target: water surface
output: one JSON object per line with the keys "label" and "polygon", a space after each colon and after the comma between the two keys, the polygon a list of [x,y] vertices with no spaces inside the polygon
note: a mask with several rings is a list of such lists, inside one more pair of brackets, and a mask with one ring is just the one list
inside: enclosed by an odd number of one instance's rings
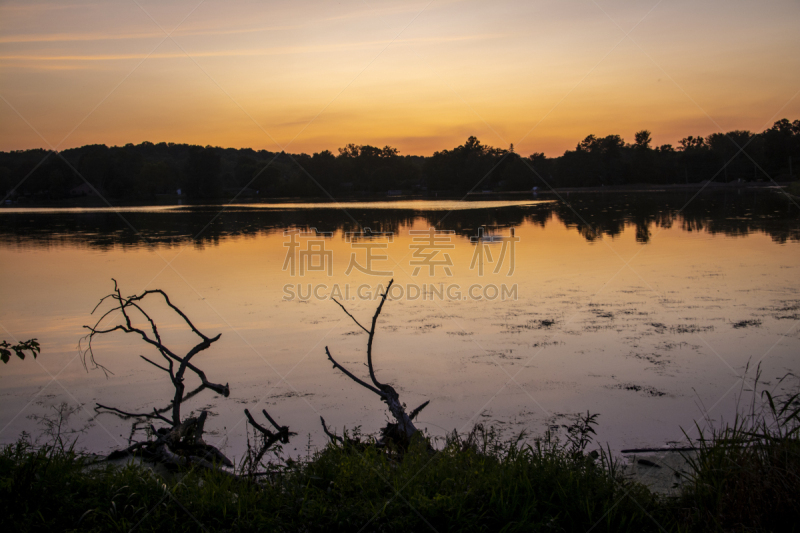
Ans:
{"label": "water surface", "polygon": [[[378,430],[387,416],[377,397],[332,369],[323,352],[327,345],[338,361],[365,378],[365,334],[330,300],[286,298],[285,286],[340,288],[365,286],[371,296],[392,277],[405,295],[384,305],[374,346],[378,378],[393,385],[410,408],[431,399],[419,422],[433,435],[468,429],[477,422],[536,433],[565,423],[577,412],[600,412],[598,438],[616,448],[662,445],[677,440],[699,420],[732,415],[746,365],[762,364],[764,380],[773,385],[788,372],[800,372],[800,275],[800,209],[775,191],[743,191],[721,193],[574,195],[553,201],[429,202],[360,202],[336,204],[282,204],[70,210],[0,209],[0,260],[3,266],[0,320],[5,340],[39,337],[43,352],[37,361],[11,360],[0,375],[0,441],[9,442],[38,427],[35,419],[60,402],[83,406],[73,418],[74,426],[90,425],[81,442],[99,451],[123,445],[130,434],[130,422],[92,411],[96,401],[139,412],[166,405],[172,389],[164,373],[138,358],[159,356],[134,336],[117,333],[102,338],[95,347],[96,356],[113,374],[84,369],[77,346],[97,302],[118,282],[124,295],[162,288],[207,336],[223,333],[219,342],[195,359],[213,381],[231,383],[232,397],[225,399],[206,391],[188,402],[187,409],[210,409],[213,437],[234,456],[245,446],[243,408],[258,412],[264,408],[301,435],[288,449],[304,453],[308,433],[315,444],[324,443],[318,416],[337,429],[359,425],[366,431]],[[307,271],[303,277],[283,269],[290,240],[286,230],[306,232],[299,242],[320,241],[331,254],[331,271]],[[414,232],[433,227],[446,232],[452,276],[438,266],[431,277],[426,267],[414,276]],[[353,244],[387,240],[387,258],[373,265],[393,276],[368,276],[355,269],[346,276],[352,252],[364,264],[365,250]],[[187,350],[192,340],[179,320],[157,305],[154,312],[169,345]],[[515,285],[517,299],[471,299],[465,294],[470,285]],[[347,307],[364,325],[370,321],[376,302],[352,294]],[[497,274],[493,270],[511,230],[517,239],[513,272],[508,254]],[[493,257],[482,276],[470,266],[477,247],[486,245]],[[440,285],[460,287],[457,299],[432,296]],[[408,298],[409,287],[424,287],[420,297]]]}

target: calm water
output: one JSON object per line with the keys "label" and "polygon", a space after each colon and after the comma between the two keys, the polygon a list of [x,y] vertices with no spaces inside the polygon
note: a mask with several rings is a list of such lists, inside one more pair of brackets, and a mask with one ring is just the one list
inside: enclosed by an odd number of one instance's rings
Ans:
{"label": "calm water", "polygon": [[[374,345],[378,378],[393,385],[410,408],[431,399],[419,422],[434,436],[483,421],[516,433],[524,428],[536,434],[587,410],[600,413],[599,440],[614,447],[657,446],[677,440],[699,420],[732,416],[745,365],[761,362],[765,380],[774,385],[786,372],[800,372],[800,209],[774,191],[700,194],[571,195],[566,201],[416,202],[272,205],[132,208],[121,210],[0,209],[0,288],[2,339],[39,338],[43,351],[38,360],[12,360],[0,374],[0,442],[14,441],[23,430],[37,432],[37,418],[61,402],[84,406],[71,419],[73,427],[89,426],[79,442],[97,451],[122,446],[130,434],[130,422],[92,411],[95,401],[137,412],[167,405],[171,387],[164,373],[137,358],[159,356],[134,336],[116,333],[98,340],[94,354],[113,374],[84,369],[77,347],[95,304],[119,282],[124,295],[160,287],[209,337],[222,332],[221,340],[193,360],[215,382],[230,382],[232,396],[224,400],[207,390],[188,402],[188,409],[210,409],[211,440],[237,456],[245,444],[243,408],[267,411],[300,434],[288,449],[304,454],[308,433],[314,445],[323,443],[319,414],[334,428],[361,426],[367,433],[381,427],[387,414],[375,396],[332,369],[323,352],[326,345],[340,362],[363,377],[366,336],[332,301],[306,297],[309,286],[323,297],[337,289],[350,298],[346,306],[363,323],[369,323],[376,302],[365,298],[392,277],[404,293],[385,305]],[[156,304],[152,309],[169,345],[186,351],[192,339],[177,320]],[[364,268],[368,245],[375,245],[371,270],[387,274],[372,276],[350,267],[351,253]],[[430,227],[439,229],[435,250],[419,244]],[[517,296],[493,298],[493,286],[504,285]],[[470,267],[478,251],[485,261],[483,276]],[[435,262],[432,276],[425,256]],[[329,253],[300,256],[307,250]]]}

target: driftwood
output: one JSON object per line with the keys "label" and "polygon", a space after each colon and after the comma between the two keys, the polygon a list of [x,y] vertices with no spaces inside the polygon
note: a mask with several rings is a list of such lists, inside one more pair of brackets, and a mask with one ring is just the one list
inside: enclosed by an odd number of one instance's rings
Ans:
{"label": "driftwood", "polygon": [[[97,403],[94,410],[114,413],[123,417],[143,418],[165,422],[168,426],[157,429],[151,425],[152,440],[139,442],[109,455],[107,459],[114,459],[138,453],[146,458],[177,466],[195,465],[216,469],[216,465],[232,467],[233,463],[215,447],[204,442],[203,435],[208,412],[203,410],[199,416],[181,420],[181,409],[183,402],[208,388],[226,397],[230,394],[230,386],[210,382],[203,371],[191,362],[197,354],[209,348],[221,336],[209,337],[199,331],[185,314],[171,302],[163,290],[148,290],[139,295],[122,297],[117,283],[114,279],[114,292],[100,300],[92,313],[107,299],[117,304],[104,313],[93,326],[83,326],[90,331],[85,338],[86,348],[81,351],[85,367],[88,361],[107,372],[94,358],[92,343],[96,336],[117,331],[136,334],[156,349],[164,360],[162,365],[144,356],[139,357],[168,374],[174,388],[174,393],[171,403],[163,409],[155,409],[150,413],[135,413]],[[157,324],[143,308],[143,300],[151,295],[162,297],[164,301],[188,326],[200,341],[184,355],[178,355],[163,343]],[[185,395],[184,379],[188,369],[202,381],[199,387]],[[123,317],[122,324],[101,328],[103,320],[118,311]],[[150,326],[146,329],[135,327],[131,313],[138,313]],[[163,415],[169,412],[170,418]]]}
{"label": "driftwood", "polygon": [[273,426],[277,431],[275,432],[271,431],[255,421],[247,408],[244,412],[249,422],[252,426],[262,437],[262,441],[258,451],[249,453],[242,466],[242,470],[248,471],[249,475],[253,475],[265,453],[276,443],[287,444],[291,436],[297,435],[296,433],[290,432],[288,426],[279,426],[275,420],[270,416],[266,410],[262,410],[263,415]]}
{"label": "driftwood", "polygon": [[[107,299],[115,301],[116,305],[104,313],[93,326],[83,326],[90,332],[85,338],[87,342],[86,348],[82,352],[82,358],[85,366],[88,360],[96,367],[106,370],[103,366],[97,363],[94,357],[92,342],[96,335],[120,331],[139,335],[145,342],[156,348],[165,361],[165,365],[160,365],[144,356],[139,356],[152,365],[169,374],[175,389],[174,397],[171,405],[173,425],[180,425],[180,406],[185,399],[183,395],[185,388],[183,381],[186,370],[191,370],[201,381],[202,388],[208,388],[226,397],[231,393],[228,384],[222,385],[208,381],[204,372],[191,363],[191,359],[200,352],[205,350],[220,338],[220,333],[211,339],[200,332],[183,312],[171,302],[166,293],[159,289],[144,291],[142,294],[123,298],[117,283],[114,279],[114,292],[101,299],[92,313]],[[201,340],[183,356],[179,356],[163,344],[156,322],[142,309],[141,302],[149,295],[160,295],[171,309],[182,318],[194,334]],[[112,327],[100,328],[102,321],[114,312],[120,312],[124,319],[124,324],[118,324]],[[149,324],[149,332],[134,326],[129,311],[138,311]],[[128,415],[132,416],[152,416],[150,415]],[[179,364],[176,371],[175,363]]]}
{"label": "driftwood", "polygon": [[685,452],[696,451],[699,449],[696,447],[660,447],[658,448],[641,448],[627,449],[621,450],[621,454],[642,453],[670,452]]}
{"label": "driftwood", "polygon": [[[335,360],[326,345],[325,351],[329,360],[333,366],[355,382],[379,396],[381,400],[385,403],[396,422],[387,424],[381,431],[381,437],[378,444],[384,444],[390,440],[404,448],[418,431],[412,420],[429,404],[428,400],[407,414],[405,404],[400,401],[398,393],[390,385],[381,383],[377,380],[373,364],[372,350],[377,321],[394,280],[390,280],[385,292],[381,296],[380,302],[373,316],[370,329],[365,328],[339,301],[333,300],[362,330],[368,334],[367,347],[367,363],[371,384],[357,377]],[[329,431],[321,416],[322,428],[331,440],[343,442],[342,438],[335,435]]]}
{"label": "driftwood", "polygon": [[151,426],[151,431],[154,436],[154,440],[136,443],[123,450],[114,451],[105,458],[111,460],[138,454],[148,459],[175,466],[182,466],[195,465],[208,468],[217,469],[217,465],[232,467],[233,463],[215,447],[205,443],[202,437],[208,412],[203,410],[199,417],[190,417],[179,425],[169,428],[161,428],[157,429]]}

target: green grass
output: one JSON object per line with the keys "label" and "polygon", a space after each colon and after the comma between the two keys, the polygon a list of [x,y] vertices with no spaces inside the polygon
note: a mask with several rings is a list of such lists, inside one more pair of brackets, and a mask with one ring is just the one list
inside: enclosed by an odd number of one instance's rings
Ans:
{"label": "green grass", "polygon": [[140,465],[118,467],[94,465],[57,439],[55,445],[36,448],[24,439],[0,450],[0,522],[12,525],[14,531],[289,531],[488,531],[791,531],[800,529],[800,443],[798,439],[800,407],[798,394],[777,399],[764,392],[764,409],[752,403],[748,414],[702,436],[690,463],[691,477],[678,497],[655,496],[643,486],[623,479],[607,453],[586,454],[595,417],[588,415],[571,428],[566,441],[559,442],[548,434],[532,441],[521,439],[503,440],[492,430],[478,426],[466,437],[453,436],[432,449],[424,438],[418,438],[404,451],[376,447],[371,441],[356,438],[343,444],[332,444],[301,462],[285,461],[254,482],[210,471],[187,471],[161,476]]}
{"label": "green grass", "polygon": [[656,499],[642,487],[621,480],[601,457],[597,461],[547,439],[528,445],[517,441],[503,442],[492,432],[479,427],[470,440],[450,439],[439,452],[432,452],[421,438],[402,456],[374,446],[330,445],[304,463],[291,463],[267,481],[256,483],[237,480],[224,474],[195,471],[166,480],[139,466],[86,468],[86,460],[67,449],[49,446],[38,450],[21,441],[0,452],[1,514],[17,531],[127,531],[136,526],[136,531],[198,531],[201,526],[210,531],[402,531],[510,531],[609,531],[657,531],[656,525],[646,514],[659,512]]}
{"label": "green grass", "polygon": [[[800,531],[800,438],[800,394],[789,394],[777,399],[766,389],[760,394],[766,403],[759,405],[755,391],[748,413],[737,415],[733,422],[717,429],[712,428],[708,435],[701,434],[696,455],[690,461],[692,477],[674,506],[684,515],[684,521],[710,531]],[[760,370],[755,378],[758,384]]]}

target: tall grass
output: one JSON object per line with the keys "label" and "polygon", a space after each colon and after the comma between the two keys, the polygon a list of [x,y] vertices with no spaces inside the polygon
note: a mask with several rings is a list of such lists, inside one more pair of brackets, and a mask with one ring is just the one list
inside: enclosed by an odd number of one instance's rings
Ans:
{"label": "tall grass", "polygon": [[700,431],[697,453],[687,457],[690,469],[690,479],[676,505],[684,523],[698,529],[709,531],[800,531],[800,428],[800,394],[793,392],[776,397],[768,390],[758,391],[761,372],[759,367],[756,373],[750,405],[747,411],[739,412],[732,422],[706,432]]}
{"label": "tall grass", "polygon": [[238,477],[206,470],[186,470],[160,476],[142,465],[112,466],[79,454],[60,437],[41,448],[24,439],[0,449],[0,524],[13,531],[394,531],[593,531],[797,531],[800,512],[800,395],[758,392],[758,376],[750,405],[729,424],[702,432],[695,453],[688,456],[691,477],[677,498],[653,495],[642,485],[624,479],[609,452],[586,450],[591,444],[595,414],[581,417],[561,440],[549,433],[537,439],[502,439],[495,430],[478,425],[468,434],[432,441],[417,434],[407,449],[376,446],[375,440],[352,434],[298,461],[287,460],[271,466],[263,475]]}
{"label": "tall grass", "polygon": [[415,439],[404,453],[353,440],[332,444],[302,462],[290,462],[258,483],[212,472],[191,471],[163,478],[140,466],[87,468],[87,462],[69,449],[50,447],[34,449],[23,441],[0,451],[0,518],[14,525],[14,531],[142,531],[212,531],[505,531],[639,531],[658,530],[648,514],[658,513],[658,502],[644,487],[622,480],[606,453],[595,460],[572,442],[561,443],[548,435],[527,445],[521,439],[503,440],[492,430],[477,426],[468,436],[451,436],[434,452],[423,438]]}

